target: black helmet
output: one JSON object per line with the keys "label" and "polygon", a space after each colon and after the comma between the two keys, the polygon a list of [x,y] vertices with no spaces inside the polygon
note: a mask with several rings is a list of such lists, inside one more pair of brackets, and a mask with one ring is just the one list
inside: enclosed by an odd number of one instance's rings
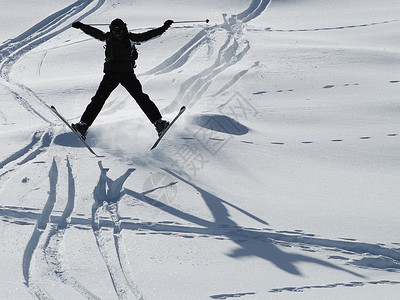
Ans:
{"label": "black helmet", "polygon": [[109,27],[111,31],[118,31],[122,30],[124,32],[128,32],[126,24],[120,19],[118,18],[112,21]]}

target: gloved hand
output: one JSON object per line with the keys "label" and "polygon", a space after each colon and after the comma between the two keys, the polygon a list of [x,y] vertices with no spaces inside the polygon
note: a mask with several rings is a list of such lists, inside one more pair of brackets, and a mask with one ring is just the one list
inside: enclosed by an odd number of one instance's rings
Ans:
{"label": "gloved hand", "polygon": [[81,28],[83,24],[81,22],[77,21],[77,22],[72,23],[72,27],[78,29],[80,29]]}
{"label": "gloved hand", "polygon": [[167,20],[168,21],[165,21],[163,26],[166,30],[167,29],[175,22],[171,20]]}

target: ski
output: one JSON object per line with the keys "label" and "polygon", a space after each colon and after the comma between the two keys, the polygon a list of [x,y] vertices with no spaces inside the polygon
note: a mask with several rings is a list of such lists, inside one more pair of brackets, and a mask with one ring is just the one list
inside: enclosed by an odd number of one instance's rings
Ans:
{"label": "ski", "polygon": [[64,122],[68,127],[79,139],[87,148],[93,155],[98,156],[94,151],[87,143],[82,137],[81,134],[74,130],[69,123],[65,120],[63,116],[61,116],[54,106],[51,106],[52,111],[54,112],[56,116]]}
{"label": "ski", "polygon": [[154,144],[149,151],[150,151],[157,147],[157,146],[161,140],[167,132],[175,122],[182,114],[186,109],[185,105],[180,108],[180,110],[173,120],[172,120],[168,126],[162,133],[158,138]]}

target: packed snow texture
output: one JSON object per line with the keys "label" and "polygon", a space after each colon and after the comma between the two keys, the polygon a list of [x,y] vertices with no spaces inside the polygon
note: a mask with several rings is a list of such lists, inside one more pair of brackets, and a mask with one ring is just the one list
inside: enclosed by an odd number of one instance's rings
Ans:
{"label": "packed snow texture", "polygon": [[[219,1],[161,0],[79,0],[75,1],[25,0],[13,2],[3,0],[1,4],[0,53],[0,251],[0,297],[4,299],[397,299],[400,291],[400,227],[399,210],[400,176],[400,2],[396,0],[325,0],[223,0]],[[107,24],[116,17],[122,18],[132,32],[142,32],[162,25],[166,19],[209,22],[176,23],[161,36],[138,45],[139,57],[135,71],[145,90],[160,109],[165,119],[171,120],[183,104],[188,108],[154,151],[148,151],[158,136],[128,92],[120,86],[113,92],[89,132],[87,140],[100,157],[93,156],[49,108],[52,104],[70,122],[77,122],[101,81],[104,56],[103,43],[70,26],[75,21],[91,24]],[[107,31],[108,26],[98,25],[99,29]]]}

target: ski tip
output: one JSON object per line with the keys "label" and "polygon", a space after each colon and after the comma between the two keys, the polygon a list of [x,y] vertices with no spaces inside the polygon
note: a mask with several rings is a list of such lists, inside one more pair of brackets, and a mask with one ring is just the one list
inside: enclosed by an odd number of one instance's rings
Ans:
{"label": "ski tip", "polygon": [[180,111],[184,111],[186,108],[186,106],[182,106],[180,109]]}
{"label": "ski tip", "polygon": [[158,140],[149,150],[149,152],[154,149],[155,149],[158,144]]}
{"label": "ski tip", "polygon": [[56,109],[55,108],[52,104],[51,107],[52,109]]}

